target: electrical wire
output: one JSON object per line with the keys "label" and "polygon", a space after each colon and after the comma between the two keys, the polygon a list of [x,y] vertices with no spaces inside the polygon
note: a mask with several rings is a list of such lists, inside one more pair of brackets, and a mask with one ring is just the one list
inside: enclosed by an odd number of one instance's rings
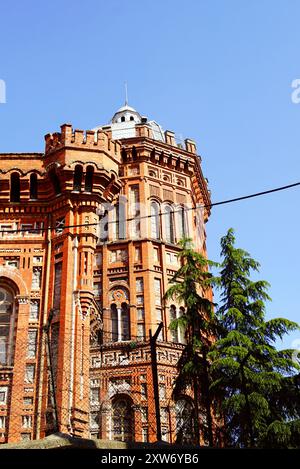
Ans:
{"label": "electrical wire", "polygon": [[[300,181],[295,183],[271,189],[242,196],[230,199],[220,201],[209,204],[198,204],[194,207],[183,207],[181,206],[179,210],[174,210],[173,213],[181,213],[183,209],[185,211],[190,211],[202,209],[207,208],[209,209],[215,206],[223,205],[261,196],[289,189],[300,185]],[[0,233],[7,233],[30,232],[43,232],[49,230],[53,230],[58,229],[62,231],[67,228],[74,228],[92,226],[99,226],[99,221],[94,223],[89,223],[69,225],[51,226],[35,228],[32,228],[0,230]],[[154,214],[132,217],[123,219],[116,221],[107,221],[104,223],[111,224],[123,223],[137,220],[146,219],[154,217],[161,216],[169,214],[169,212],[162,212],[159,214]]]}

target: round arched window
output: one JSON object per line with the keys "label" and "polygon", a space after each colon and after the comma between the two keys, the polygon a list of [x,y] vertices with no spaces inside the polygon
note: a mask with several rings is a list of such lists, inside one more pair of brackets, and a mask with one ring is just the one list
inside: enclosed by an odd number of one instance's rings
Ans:
{"label": "round arched window", "polygon": [[183,397],[177,401],[175,405],[176,423],[176,442],[182,444],[189,444],[194,443],[195,437],[195,413],[193,403],[187,398]]}
{"label": "round arched window", "polygon": [[13,292],[9,288],[4,285],[0,285],[0,365],[11,365],[13,360],[14,332],[14,326],[15,320],[16,310]]}
{"label": "round arched window", "polygon": [[133,431],[133,417],[132,408],[131,404],[129,400],[125,398],[119,398],[114,401],[112,408],[113,439],[120,441],[132,441]]}

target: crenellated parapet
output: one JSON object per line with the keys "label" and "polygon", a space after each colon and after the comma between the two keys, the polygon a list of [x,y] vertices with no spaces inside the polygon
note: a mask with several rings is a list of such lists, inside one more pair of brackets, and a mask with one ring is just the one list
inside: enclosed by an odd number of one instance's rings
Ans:
{"label": "crenellated parapet", "polygon": [[63,124],[61,127],[61,132],[53,132],[55,133],[45,135],[45,154],[47,155],[52,152],[66,147],[76,149],[102,151],[110,155],[113,159],[119,160],[121,150],[121,146],[120,142],[112,140],[110,133],[102,130],[95,131],[91,130],[85,130],[87,131],[76,129],[74,131],[71,124]]}

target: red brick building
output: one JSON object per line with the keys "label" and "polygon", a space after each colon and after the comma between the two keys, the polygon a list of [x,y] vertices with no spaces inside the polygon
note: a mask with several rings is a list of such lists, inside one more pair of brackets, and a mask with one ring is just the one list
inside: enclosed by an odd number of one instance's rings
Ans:
{"label": "red brick building", "polygon": [[206,254],[204,226],[210,211],[197,205],[209,206],[210,198],[194,142],[188,139],[181,143],[176,142],[174,132],[163,132],[159,124],[144,117],[126,104],[115,113],[110,124],[89,131],[73,130],[70,124],[61,125],[61,132],[45,135],[45,153],[0,154],[0,442],[40,438],[56,430],[80,436],[122,440],[156,441],[156,426],[149,331],[155,332],[159,323],[163,321],[163,328],[157,342],[157,359],[162,439],[175,442],[177,432],[192,426],[193,401],[186,395],[174,403],[171,398],[172,384],[176,375],[176,364],[183,348],[184,330],[170,331],[169,322],[185,311],[180,304],[164,304],[163,297],[169,281],[178,267],[178,240],[184,235],[192,238],[197,249]]}

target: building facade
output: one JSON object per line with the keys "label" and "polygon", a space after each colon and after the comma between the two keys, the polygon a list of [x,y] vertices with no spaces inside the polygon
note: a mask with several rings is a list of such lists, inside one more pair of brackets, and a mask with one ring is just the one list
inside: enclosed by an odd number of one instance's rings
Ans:
{"label": "building facade", "polygon": [[110,124],[87,131],[73,130],[70,124],[61,125],[61,132],[45,135],[45,152],[32,154],[0,154],[0,442],[14,442],[23,439],[36,439],[58,430],[78,436],[129,441],[155,441],[157,437],[153,379],[153,351],[150,346],[150,335],[154,335],[159,324],[163,326],[157,341],[156,353],[162,439],[173,442],[192,433],[193,403],[190,396],[183,396],[175,403],[171,397],[177,362],[184,347],[184,330],[169,330],[169,323],[184,312],[184,306],[171,302],[167,304],[162,300],[168,283],[178,268],[178,241],[184,236],[191,238],[197,250],[206,254],[205,224],[209,216],[210,195],[201,170],[201,159],[192,140],[178,143],[173,132],[165,131],[154,121],[150,121],[126,104],[115,113]]}

